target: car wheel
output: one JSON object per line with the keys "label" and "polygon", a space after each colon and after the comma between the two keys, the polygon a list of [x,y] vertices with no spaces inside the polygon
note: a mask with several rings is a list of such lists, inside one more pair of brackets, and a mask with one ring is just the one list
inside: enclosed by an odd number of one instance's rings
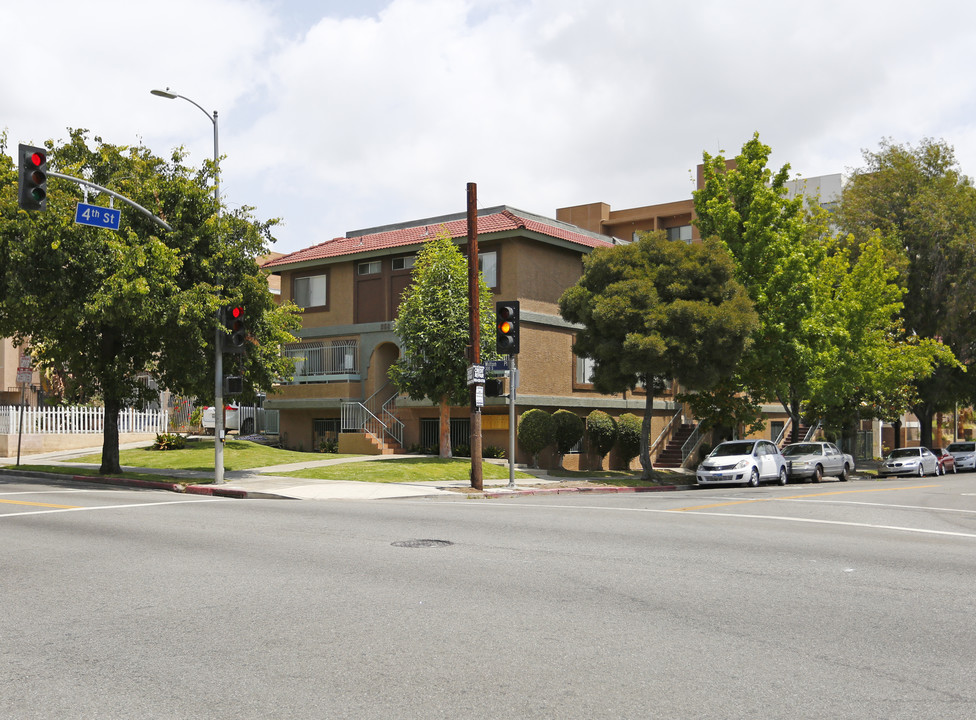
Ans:
{"label": "car wheel", "polygon": [[838,476],[838,479],[842,482],[847,482],[849,478],[849,466],[845,463],[844,467],[842,471]]}
{"label": "car wheel", "polygon": [[920,462],[917,469],[917,475],[919,478],[924,477],[924,468],[923,463]]}
{"label": "car wheel", "polygon": [[751,487],[758,487],[760,478],[759,477],[759,473],[757,468],[753,468],[750,475],[747,485]]}
{"label": "car wheel", "polygon": [[814,474],[812,478],[812,482],[816,483],[820,483],[822,479],[823,475],[823,470],[822,466],[818,465],[815,468]]}
{"label": "car wheel", "polygon": [[787,473],[785,468],[781,468],[780,471],[778,480],[780,485],[783,486],[787,485],[788,480]]}

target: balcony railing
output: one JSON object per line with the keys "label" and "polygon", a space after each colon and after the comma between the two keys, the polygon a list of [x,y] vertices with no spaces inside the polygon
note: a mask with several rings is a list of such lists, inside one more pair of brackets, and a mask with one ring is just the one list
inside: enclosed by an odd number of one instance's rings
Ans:
{"label": "balcony railing", "polygon": [[359,380],[359,346],[357,341],[348,341],[341,344],[304,343],[300,345],[284,349],[284,356],[294,359],[295,363],[294,383],[327,382]]}

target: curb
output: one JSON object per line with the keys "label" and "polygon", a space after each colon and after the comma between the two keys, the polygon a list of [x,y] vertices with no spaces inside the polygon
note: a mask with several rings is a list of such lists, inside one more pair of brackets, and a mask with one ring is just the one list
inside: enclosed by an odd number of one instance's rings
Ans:
{"label": "curb", "polygon": [[477,492],[466,495],[470,498],[479,498],[494,499],[511,497],[541,495],[567,494],[571,493],[596,494],[638,493],[657,492],[667,492],[690,489],[694,486],[687,485],[670,485],[668,486],[638,487],[617,487],[613,486],[601,487],[581,487],[543,488],[508,491],[504,490],[498,491],[494,490]]}

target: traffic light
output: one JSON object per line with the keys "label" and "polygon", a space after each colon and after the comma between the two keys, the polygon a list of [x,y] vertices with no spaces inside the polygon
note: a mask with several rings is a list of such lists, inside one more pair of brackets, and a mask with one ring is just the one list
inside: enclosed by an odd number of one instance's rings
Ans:
{"label": "traffic light", "polygon": [[42,148],[19,144],[19,193],[18,198],[19,206],[26,210],[45,210],[47,194],[47,152]]}
{"label": "traffic light", "polygon": [[246,337],[245,315],[243,307],[237,305],[225,307],[223,313],[223,323],[229,334],[225,336],[223,344],[223,351],[229,353],[243,353],[245,349]]}
{"label": "traffic light", "polygon": [[243,393],[243,376],[226,376],[223,378],[224,384],[224,395],[238,395]]}
{"label": "traffic light", "polygon": [[511,355],[518,354],[519,350],[519,301],[497,301],[496,306],[496,348],[499,353]]}
{"label": "traffic light", "polygon": [[485,397],[504,397],[504,384],[502,378],[487,378],[485,382]]}

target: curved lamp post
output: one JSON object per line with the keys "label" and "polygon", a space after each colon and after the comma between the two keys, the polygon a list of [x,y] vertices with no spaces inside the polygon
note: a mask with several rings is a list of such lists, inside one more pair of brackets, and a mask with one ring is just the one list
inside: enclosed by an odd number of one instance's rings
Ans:
{"label": "curved lamp post", "polygon": [[[223,387],[222,348],[222,334],[218,320],[215,341],[215,404],[214,408],[215,424],[214,432],[215,438],[215,469],[214,484],[222,484],[224,480],[223,454],[224,432]],[[211,115],[200,105],[188,97],[172,92],[167,87],[165,90],[153,89],[151,94],[168,99],[182,99],[192,104],[203,112],[213,124],[214,138],[214,150],[215,180],[214,195],[217,217],[217,230],[219,234],[221,212],[220,199],[219,147],[218,140],[218,114],[215,109]]]}

